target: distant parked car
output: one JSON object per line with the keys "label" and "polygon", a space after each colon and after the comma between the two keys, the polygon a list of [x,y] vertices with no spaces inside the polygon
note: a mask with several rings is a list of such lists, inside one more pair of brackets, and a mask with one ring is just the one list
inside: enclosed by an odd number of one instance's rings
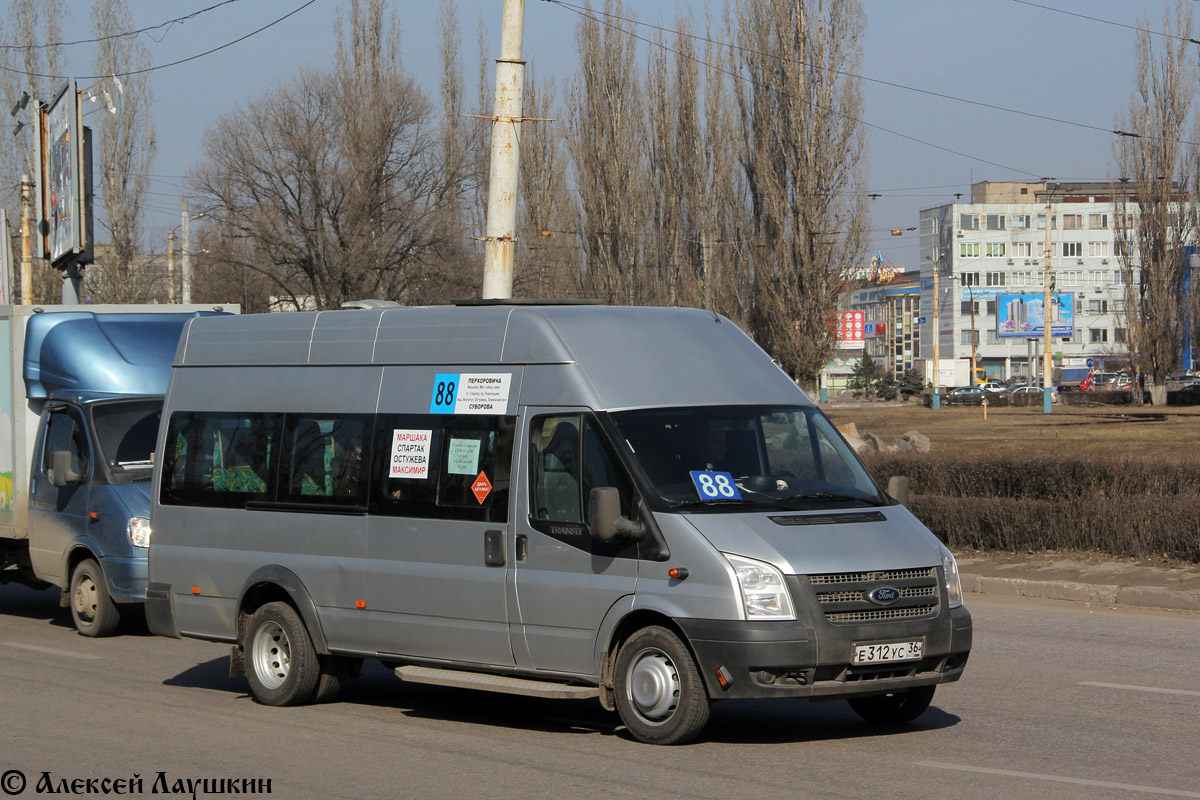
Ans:
{"label": "distant parked car", "polygon": [[947,405],[974,405],[981,404],[984,399],[989,393],[985,392],[979,385],[972,387],[955,387],[949,390],[944,401]]}
{"label": "distant parked car", "polygon": [[986,382],[977,385],[986,392],[997,393],[1007,391],[1007,387],[997,382]]}
{"label": "distant parked car", "polygon": [[[1043,396],[1043,387],[1035,386],[1022,386],[1012,390],[1010,394],[1014,396],[1020,396],[1027,397],[1029,403],[1036,403],[1035,397],[1040,400]],[[1059,399],[1059,394],[1058,387],[1051,387],[1051,403],[1057,403]]]}

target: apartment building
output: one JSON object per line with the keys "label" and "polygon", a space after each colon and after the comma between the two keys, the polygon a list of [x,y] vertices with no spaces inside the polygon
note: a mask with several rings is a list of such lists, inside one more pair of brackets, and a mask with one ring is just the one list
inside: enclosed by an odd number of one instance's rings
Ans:
{"label": "apartment building", "polygon": [[[1105,182],[1057,183],[980,182],[973,185],[970,200],[924,209],[920,212],[920,305],[926,321],[920,329],[921,372],[932,378],[933,335],[938,331],[942,384],[957,382],[952,376],[969,374],[969,370],[952,368],[956,359],[969,361],[974,350],[977,365],[993,380],[1040,374],[1043,319],[1049,315],[1055,366],[1085,366],[1090,358],[1099,369],[1118,369],[1128,366],[1128,331],[1124,313],[1125,289],[1114,245],[1119,213],[1112,184]],[[1048,315],[1043,307],[1046,242],[1050,240],[1052,301]],[[933,270],[937,269],[936,317]]]}

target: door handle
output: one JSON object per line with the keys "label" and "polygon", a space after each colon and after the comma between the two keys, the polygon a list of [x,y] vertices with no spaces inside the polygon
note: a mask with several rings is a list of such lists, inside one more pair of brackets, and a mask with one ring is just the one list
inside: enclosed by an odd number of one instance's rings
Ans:
{"label": "door handle", "polygon": [[515,561],[522,562],[527,559],[528,541],[528,537],[524,534],[517,534],[515,541]]}
{"label": "door handle", "polygon": [[489,530],[485,532],[485,564],[488,566],[504,566],[506,562],[505,551],[505,542],[503,530]]}

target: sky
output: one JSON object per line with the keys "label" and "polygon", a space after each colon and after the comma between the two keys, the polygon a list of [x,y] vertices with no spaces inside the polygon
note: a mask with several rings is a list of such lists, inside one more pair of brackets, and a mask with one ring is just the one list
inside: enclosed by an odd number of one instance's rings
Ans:
{"label": "sky", "polygon": [[[1142,16],[1158,31],[1169,0],[861,0],[867,19],[861,70],[869,144],[866,169],[871,215],[870,255],[881,250],[885,264],[916,266],[919,256],[917,228],[920,209],[954,202],[956,192],[968,198],[971,182],[986,180],[1107,180],[1115,175],[1112,152],[1113,116],[1128,105],[1133,86],[1135,27]],[[153,116],[159,144],[149,204],[148,231],[165,241],[167,229],[179,223],[185,173],[200,161],[204,131],[237,107],[249,108],[304,67],[323,67],[331,62],[339,0],[238,0],[142,37],[152,60]],[[524,58],[540,79],[555,76],[562,85],[577,69],[574,34],[579,13],[549,0],[525,0]],[[403,25],[402,56],[407,69],[434,98],[439,74],[436,0],[390,0]],[[477,28],[482,19],[489,61],[499,53],[502,0],[456,0],[463,45],[461,59],[468,82],[478,69]],[[219,0],[127,0],[136,27],[155,25],[215,5]],[[672,27],[678,11],[704,14],[705,0],[626,0],[640,22]],[[68,0],[65,39],[90,37],[90,2]],[[68,67],[76,75],[91,75],[91,46],[68,47]],[[167,66],[226,44],[266,26],[271,26],[215,53]],[[101,125],[104,112],[88,115],[87,125]],[[655,31],[641,26],[637,32],[651,38]],[[462,113],[491,113],[470,106]],[[719,2],[707,4],[720,17]]]}

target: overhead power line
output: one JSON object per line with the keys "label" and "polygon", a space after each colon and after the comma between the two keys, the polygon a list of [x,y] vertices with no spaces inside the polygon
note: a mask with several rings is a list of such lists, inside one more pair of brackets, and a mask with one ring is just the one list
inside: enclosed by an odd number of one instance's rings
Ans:
{"label": "overhead power line", "polygon": [[[124,77],[148,73],[193,61],[225,49],[248,39],[278,24],[300,12],[318,0],[308,0],[292,11],[261,27],[222,45],[183,59],[147,68],[116,73],[118,77]],[[33,73],[27,73],[32,77],[37,77],[58,80],[67,80],[70,76],[64,76]],[[106,75],[88,75],[75,77],[84,80],[94,80],[106,78],[111,76]],[[4,71],[20,74],[27,74],[22,70],[0,67]]]}
{"label": "overhead power line", "polygon": [[0,45],[0,50],[26,50],[45,49],[96,43],[112,39],[125,38],[133,38],[143,33],[172,26],[177,23],[182,23],[220,7],[241,0],[224,0],[214,5],[199,10],[158,24],[107,36],[66,42],[24,45]]}
{"label": "overhead power line", "polygon": [[1144,30],[1152,35],[1200,45],[1200,40],[1188,37],[1182,37],[1172,34],[1154,31],[1134,25],[1114,21],[1044,5],[1026,0],[1013,0],[1013,2],[1065,15],[1084,19],[1136,31]]}

